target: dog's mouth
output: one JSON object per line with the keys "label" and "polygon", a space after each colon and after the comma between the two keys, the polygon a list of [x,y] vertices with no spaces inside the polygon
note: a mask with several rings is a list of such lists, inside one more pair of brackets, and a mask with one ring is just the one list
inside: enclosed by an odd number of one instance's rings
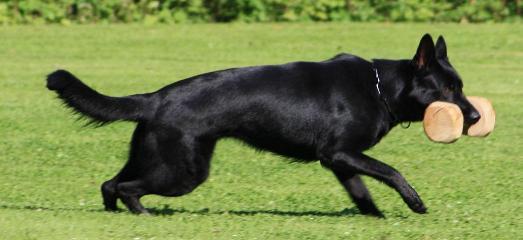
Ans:
{"label": "dog's mouth", "polygon": [[477,123],[480,119],[479,113],[478,112],[478,116],[471,117],[467,117],[464,121],[463,129],[463,133],[466,134],[469,128],[473,125]]}

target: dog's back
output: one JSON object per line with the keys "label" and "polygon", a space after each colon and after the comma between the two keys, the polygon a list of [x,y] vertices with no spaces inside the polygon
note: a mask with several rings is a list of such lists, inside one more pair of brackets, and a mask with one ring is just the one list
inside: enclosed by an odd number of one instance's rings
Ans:
{"label": "dog's back", "polygon": [[[317,143],[324,142],[325,138],[334,131],[342,131],[342,128],[355,128],[350,130],[356,136],[359,131],[367,131],[361,135],[367,135],[369,129],[376,129],[380,107],[376,96],[372,74],[361,74],[372,70],[371,64],[365,60],[348,55],[340,55],[335,58],[324,62],[296,62],[280,65],[275,65],[239,68],[210,73],[181,81],[163,89],[157,93],[161,96],[156,115],[152,122],[161,122],[194,136],[217,139],[223,137],[233,137],[241,139],[255,147],[278,153],[286,156],[304,160],[317,160]],[[354,124],[360,121],[365,125]]]}

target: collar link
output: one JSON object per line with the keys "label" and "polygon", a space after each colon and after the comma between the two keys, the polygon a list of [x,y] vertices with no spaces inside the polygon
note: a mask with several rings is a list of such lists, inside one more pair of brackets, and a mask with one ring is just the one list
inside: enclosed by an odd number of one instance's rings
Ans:
{"label": "collar link", "polygon": [[[399,119],[394,114],[391,109],[390,106],[387,101],[386,97],[383,95],[381,90],[380,89],[380,80],[378,71],[374,64],[375,63],[372,63],[374,72],[375,72],[376,82],[376,84],[375,84],[378,95],[380,99],[384,104],[386,108],[394,123],[398,123],[399,121]],[[405,129],[410,127],[411,122],[409,120],[404,126],[404,122],[402,122],[401,121],[400,126]]]}

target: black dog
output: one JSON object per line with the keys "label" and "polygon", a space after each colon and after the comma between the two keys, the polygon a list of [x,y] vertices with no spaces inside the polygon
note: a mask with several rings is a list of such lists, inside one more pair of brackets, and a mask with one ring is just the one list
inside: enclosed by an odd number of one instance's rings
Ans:
{"label": "black dog", "polygon": [[180,196],[189,193],[206,180],[209,173],[210,160],[217,140],[223,137],[231,137],[240,139],[255,147],[305,162],[319,160],[322,165],[333,172],[363,214],[381,216],[359,174],[367,175],[385,183],[396,190],[415,213],[426,213],[426,208],[418,195],[397,170],[362,153],[374,145],[395,126],[400,122],[421,121],[426,106],[435,101],[445,101],[457,104],[464,114],[466,123],[470,124],[478,121],[480,115],[466,99],[462,92],[462,82],[447,57],[445,40],[440,36],[435,46],[430,35],[426,34],[421,40],[415,58],[407,60],[374,60],[370,62],[353,55],[341,54],[322,62],[295,62],[286,64],[237,68],[207,73],[176,82],[152,93],[133,95],[125,97],[109,97],[96,92],[67,71],[58,70],[47,77],[47,87],[57,92],[66,105],[89,118],[95,123],[104,124],[119,120],[134,121],[138,123],[132,138],[129,160],[116,176],[102,185],[101,189],[106,210],[116,210],[118,197],[133,213],[148,213],[138,200],[145,195]]}

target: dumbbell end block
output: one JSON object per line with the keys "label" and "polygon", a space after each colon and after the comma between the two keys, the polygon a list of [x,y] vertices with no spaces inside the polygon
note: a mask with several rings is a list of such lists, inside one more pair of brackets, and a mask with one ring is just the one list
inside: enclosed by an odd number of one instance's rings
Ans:
{"label": "dumbbell end block", "polygon": [[463,116],[458,106],[454,104],[445,102],[435,102],[430,104],[425,111],[423,122],[424,131],[428,138],[432,141],[440,143],[451,143],[456,141],[461,135],[463,131]]}
{"label": "dumbbell end block", "polygon": [[466,98],[474,107],[480,114],[481,117],[478,122],[474,124],[469,126],[465,126],[464,133],[469,136],[476,137],[485,137],[489,135],[494,129],[495,125],[495,112],[493,108],[492,104],[488,99],[481,97],[474,96],[470,96]]}

